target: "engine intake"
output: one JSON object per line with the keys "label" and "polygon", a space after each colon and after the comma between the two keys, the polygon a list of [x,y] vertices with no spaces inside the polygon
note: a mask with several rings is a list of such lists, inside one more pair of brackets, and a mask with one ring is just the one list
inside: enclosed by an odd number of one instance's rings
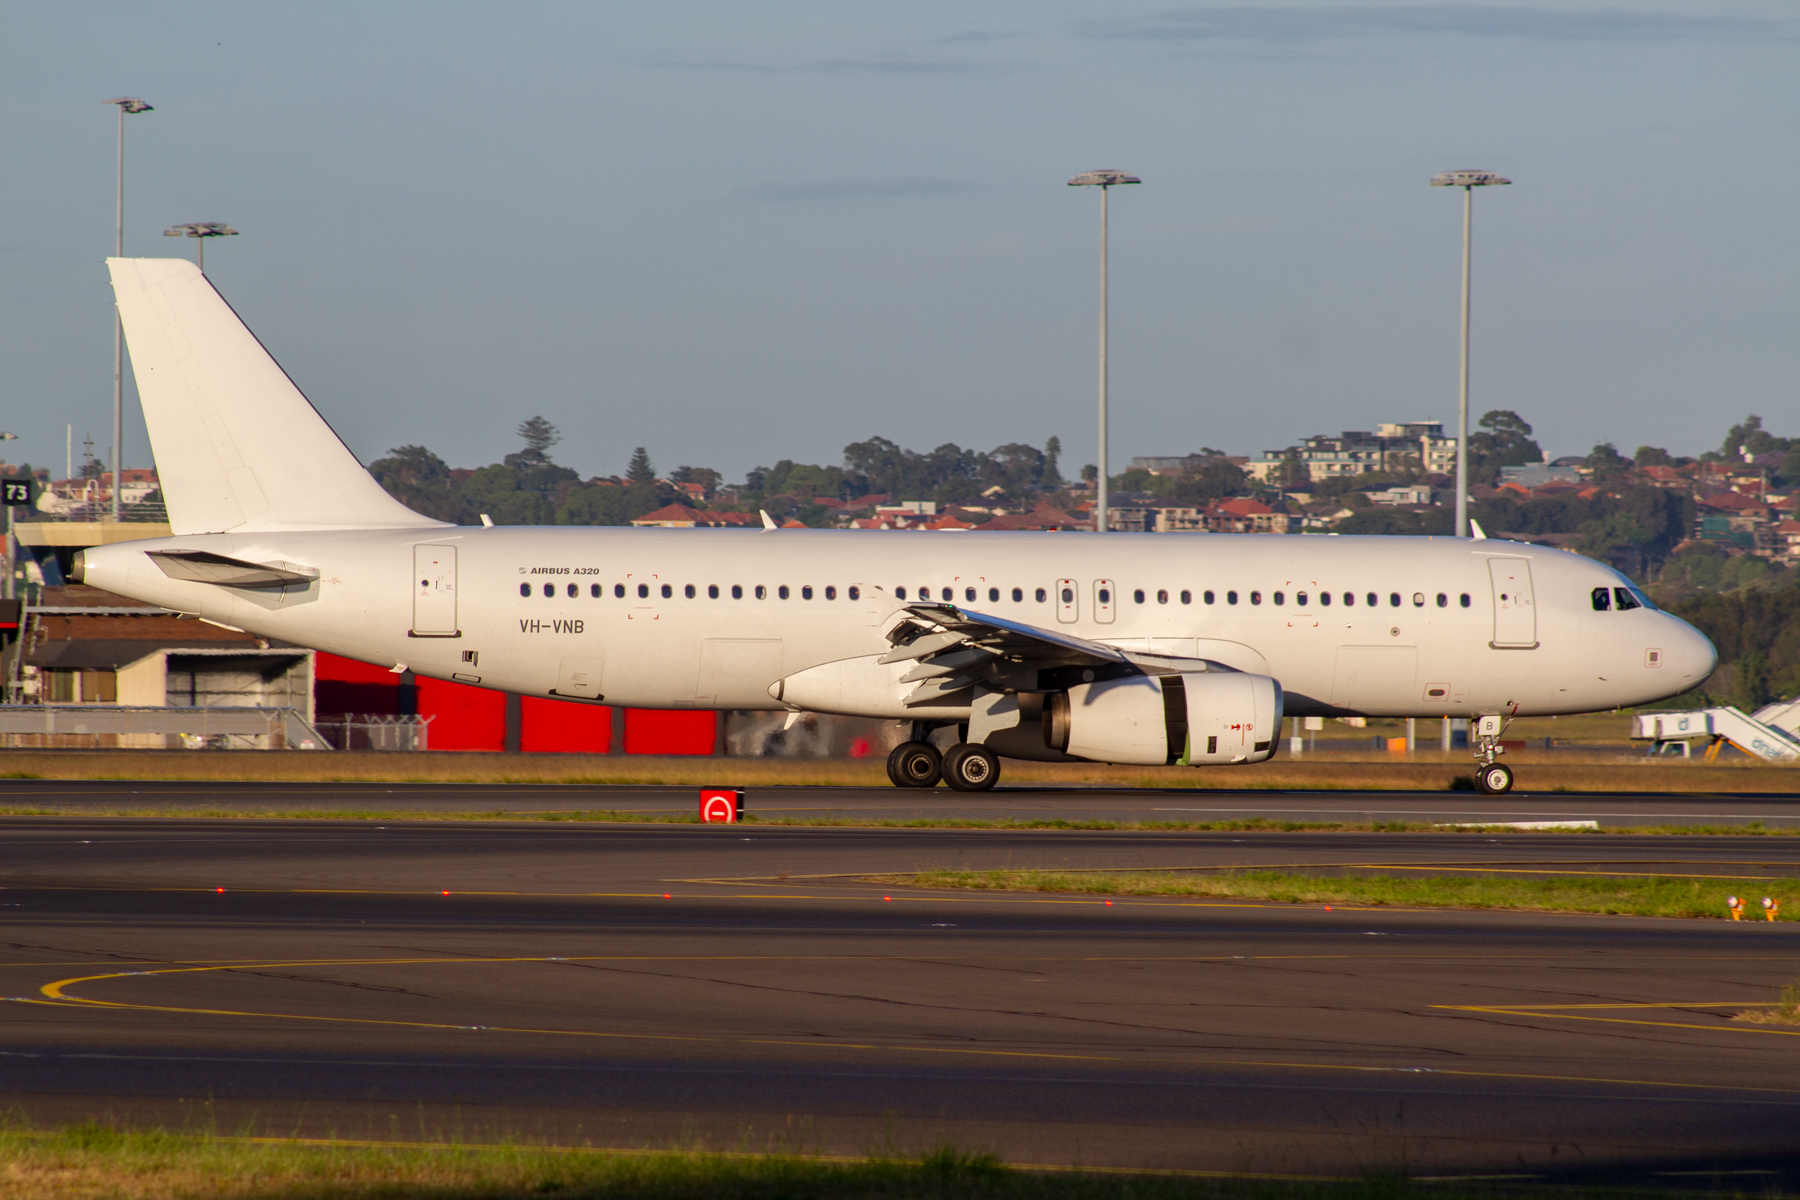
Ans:
{"label": "engine intake", "polygon": [[1273,756],[1284,708],[1280,684],[1269,676],[1232,672],[1144,676],[1082,684],[1049,697],[1043,709],[1042,728],[1046,747],[1092,761],[1136,765],[1169,764],[1191,765],[1260,762]]}

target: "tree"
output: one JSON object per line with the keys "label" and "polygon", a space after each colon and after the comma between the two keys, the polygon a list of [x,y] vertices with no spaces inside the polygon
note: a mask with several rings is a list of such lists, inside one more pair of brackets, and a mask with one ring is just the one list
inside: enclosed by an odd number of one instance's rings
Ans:
{"label": "tree", "polygon": [[426,516],[459,524],[471,524],[481,510],[473,510],[456,486],[452,471],[439,456],[418,444],[390,449],[388,457],[370,463],[369,472],[389,494],[412,510]]}
{"label": "tree", "polygon": [[1493,410],[1480,417],[1480,430],[1469,436],[1470,483],[1491,483],[1497,478],[1501,467],[1542,461],[1544,456],[1537,443],[1531,440],[1532,427],[1515,412],[1508,410]]}
{"label": "tree", "polygon": [[1050,490],[1060,489],[1064,482],[1061,477],[1058,464],[1062,447],[1058,436],[1051,436],[1046,442],[1043,453],[1043,467],[1039,482],[1041,487]]}
{"label": "tree", "polygon": [[625,477],[630,484],[650,484],[655,482],[655,473],[645,447],[641,446],[636,448],[630,457]]}
{"label": "tree", "polygon": [[1606,442],[1594,445],[1585,461],[1585,465],[1598,478],[1614,476],[1630,468],[1634,463],[1619,454],[1614,443]]}
{"label": "tree", "polygon": [[550,463],[548,449],[562,439],[555,425],[540,415],[529,418],[517,427],[516,433],[525,444],[525,450],[505,456],[505,465],[517,468],[530,468]]}
{"label": "tree", "polygon": [[682,465],[670,474],[670,481],[677,484],[699,484],[703,489],[704,495],[710,498],[718,488],[722,478],[719,472],[710,468]]}
{"label": "tree", "polygon": [[1673,465],[1673,459],[1666,449],[1645,445],[1639,447],[1635,453],[1633,460],[1637,467],[1664,466]]}

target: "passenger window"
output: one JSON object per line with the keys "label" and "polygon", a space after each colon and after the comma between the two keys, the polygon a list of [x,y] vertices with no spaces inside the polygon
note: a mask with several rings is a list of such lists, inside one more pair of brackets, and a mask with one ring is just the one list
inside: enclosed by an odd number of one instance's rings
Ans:
{"label": "passenger window", "polygon": [[897,586],[895,589],[895,594],[898,600],[907,600],[907,588],[904,586]]}
{"label": "passenger window", "polygon": [[671,585],[665,583],[661,585],[660,590],[662,598],[672,598],[673,590]]}
{"label": "passenger window", "polygon": [[1641,607],[1637,600],[1627,588],[1614,588],[1617,611],[1625,611]]}
{"label": "passenger window", "polygon": [[1061,594],[1061,602],[1065,604],[1069,604],[1074,602],[1074,595],[1072,589],[1068,588],[1063,588]]}
{"label": "passenger window", "polygon": [[1365,598],[1367,606],[1374,607],[1379,606],[1379,598],[1377,593],[1368,593]]}
{"label": "passenger window", "polygon": [[1192,602],[1192,593],[1188,590],[1182,590],[1179,596],[1180,602],[1184,605],[1190,605]]}
{"label": "passenger window", "polygon": [[571,583],[566,586],[566,594],[568,598],[576,598],[579,593],[578,585]]}
{"label": "passenger window", "polygon": [[1160,604],[1167,604],[1169,601],[1169,594],[1167,590],[1159,589],[1157,592],[1157,602]]}
{"label": "passenger window", "polygon": [[847,589],[847,598],[852,601],[860,600],[860,587],[853,585]]}
{"label": "passenger window", "polygon": [[765,585],[756,585],[754,589],[754,597],[759,600],[767,599],[767,590]]}
{"label": "passenger window", "polygon": [[1036,602],[1043,603],[1047,601],[1047,592],[1045,588],[1036,588],[1034,593]]}
{"label": "passenger window", "polygon": [[1607,587],[1593,588],[1591,594],[1591,604],[1594,611],[1603,612],[1611,610],[1611,590]]}
{"label": "passenger window", "polygon": [[720,590],[718,585],[708,585],[708,599],[718,599],[720,595]]}
{"label": "passenger window", "polygon": [[597,583],[590,585],[590,595],[594,598],[600,598],[602,595],[602,586]]}
{"label": "passenger window", "polygon": [[1421,593],[1414,593],[1412,599],[1413,607],[1423,607],[1425,603],[1425,596]]}
{"label": "passenger window", "polygon": [[555,592],[554,585],[547,583],[541,586],[544,597],[554,597]]}
{"label": "passenger window", "polygon": [[814,588],[810,585],[803,585],[801,592],[802,599],[810,601],[813,597]]}
{"label": "passenger window", "polygon": [[1389,602],[1391,607],[1400,607],[1402,600],[1400,593],[1390,593]]}
{"label": "passenger window", "polygon": [[835,586],[827,586],[824,590],[824,598],[828,600],[835,600],[837,595]]}
{"label": "passenger window", "polygon": [[1318,600],[1322,606],[1329,607],[1333,601],[1330,592],[1324,592],[1319,594]]}
{"label": "passenger window", "polygon": [[1018,603],[1023,601],[1023,593],[1022,589],[1014,587],[1011,591],[1011,598],[1013,602]]}
{"label": "passenger window", "polygon": [[1355,597],[1354,593],[1347,592],[1343,594],[1343,602],[1346,607],[1351,607],[1355,605]]}
{"label": "passenger window", "polygon": [[530,597],[532,593],[532,589],[530,583],[520,583],[520,593],[522,597]]}
{"label": "passenger window", "polygon": [[614,584],[614,594],[615,598],[624,598],[626,594],[626,589],[624,584]]}
{"label": "passenger window", "polygon": [[1445,608],[1448,604],[1448,598],[1446,594],[1439,592],[1436,596],[1436,605],[1440,608]]}
{"label": "passenger window", "polygon": [[1000,589],[990,587],[988,594],[988,598],[990,602],[998,602],[1000,599]]}
{"label": "passenger window", "polygon": [[1278,591],[1273,594],[1273,603],[1278,606],[1285,605],[1285,596],[1283,592]]}
{"label": "passenger window", "polygon": [[[1100,588],[1097,594],[1099,604],[1104,605],[1110,604],[1112,599],[1110,589],[1104,588]],[[1070,599],[1065,589],[1065,603]],[[1141,591],[1139,594],[1141,603]]]}
{"label": "passenger window", "polygon": [[1460,594],[1460,606],[1465,609],[1471,607],[1471,598],[1469,594],[1465,593]]}
{"label": "passenger window", "polygon": [[1250,603],[1254,606],[1260,605],[1262,601],[1262,596],[1260,591],[1254,590],[1250,594]]}
{"label": "passenger window", "polygon": [[779,585],[777,591],[778,598],[785,600],[790,598],[790,591],[788,585]]}
{"label": "passenger window", "polygon": [[929,587],[920,587],[918,590],[918,599],[927,601],[931,599],[931,591]]}
{"label": "passenger window", "polygon": [[731,597],[735,600],[743,599],[743,590],[741,585],[732,585],[731,590]]}
{"label": "passenger window", "polygon": [[965,602],[975,602],[978,594],[974,587],[967,587],[965,590]]}
{"label": "passenger window", "polygon": [[1228,590],[1226,594],[1227,605],[1236,605],[1238,602],[1238,594],[1233,590]]}
{"label": "passenger window", "polygon": [[697,595],[695,585],[689,584],[684,587],[685,598],[694,599]]}
{"label": "passenger window", "polygon": [[648,585],[640,583],[637,587],[637,594],[639,598],[648,598],[649,594],[649,590]]}
{"label": "passenger window", "polygon": [[1138,604],[1144,604],[1146,599],[1144,590],[1137,588],[1134,592],[1134,602]]}

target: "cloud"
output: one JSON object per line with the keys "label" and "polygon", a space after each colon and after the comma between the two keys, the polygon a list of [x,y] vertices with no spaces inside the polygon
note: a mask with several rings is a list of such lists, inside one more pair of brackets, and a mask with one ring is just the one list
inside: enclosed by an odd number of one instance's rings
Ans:
{"label": "cloud", "polygon": [[926,177],[905,177],[882,179],[847,179],[763,184],[746,190],[746,194],[758,199],[771,200],[823,199],[856,199],[873,197],[924,196],[958,193],[974,190],[971,185],[951,180]]}
{"label": "cloud", "polygon": [[1730,16],[1693,16],[1612,8],[1568,9],[1437,4],[1433,5],[1371,5],[1332,7],[1268,6],[1195,7],[1165,10],[1140,18],[1081,22],[1074,28],[1079,35],[1092,38],[1190,42],[1229,40],[1297,43],[1399,36],[1450,36],[1547,41],[1600,41],[1789,40],[1797,32],[1792,21]]}
{"label": "cloud", "polygon": [[986,69],[987,64],[963,62],[922,60],[894,57],[869,59],[823,59],[787,65],[777,65],[731,60],[655,61],[648,65],[667,69],[705,71],[736,71],[758,73],[864,73],[919,74],[970,72]]}
{"label": "cloud", "polygon": [[947,45],[981,43],[1015,39],[1026,35],[1024,30],[1000,31],[967,30],[936,39],[934,44]]}

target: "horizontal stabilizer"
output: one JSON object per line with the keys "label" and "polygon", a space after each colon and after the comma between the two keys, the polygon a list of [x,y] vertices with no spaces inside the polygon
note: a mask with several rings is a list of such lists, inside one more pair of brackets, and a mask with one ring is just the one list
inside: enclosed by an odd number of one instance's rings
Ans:
{"label": "horizontal stabilizer", "polygon": [[185,259],[108,259],[118,307],[172,529],[177,534],[305,529],[441,528],[444,524],[416,514],[385,493],[200,271]]}
{"label": "horizontal stabilizer", "polygon": [[147,554],[167,576],[174,579],[248,589],[277,589],[293,585],[309,585],[318,575],[233,558],[209,552],[184,550],[151,551]]}

